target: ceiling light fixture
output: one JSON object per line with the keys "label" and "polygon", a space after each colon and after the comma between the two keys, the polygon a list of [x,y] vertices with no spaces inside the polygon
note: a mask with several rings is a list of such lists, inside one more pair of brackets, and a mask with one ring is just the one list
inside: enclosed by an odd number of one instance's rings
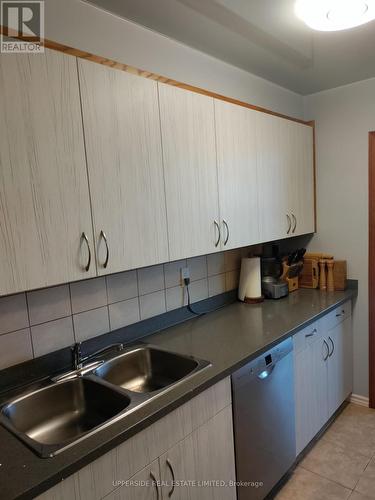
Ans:
{"label": "ceiling light fixture", "polygon": [[311,29],[322,31],[336,31],[348,29],[367,23],[375,19],[375,0],[296,0],[295,5],[295,14],[308,25]]}

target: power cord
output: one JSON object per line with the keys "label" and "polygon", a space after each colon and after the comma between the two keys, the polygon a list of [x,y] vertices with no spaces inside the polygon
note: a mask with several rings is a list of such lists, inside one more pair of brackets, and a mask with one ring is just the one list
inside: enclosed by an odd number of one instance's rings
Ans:
{"label": "power cord", "polygon": [[197,316],[202,316],[212,312],[216,311],[225,307],[235,302],[235,300],[231,301],[229,301],[216,308],[214,308],[210,310],[202,311],[198,311],[194,310],[191,304],[191,299],[189,286],[190,284],[190,278],[184,278],[184,283],[187,293],[187,300],[188,298],[187,307],[188,311]]}

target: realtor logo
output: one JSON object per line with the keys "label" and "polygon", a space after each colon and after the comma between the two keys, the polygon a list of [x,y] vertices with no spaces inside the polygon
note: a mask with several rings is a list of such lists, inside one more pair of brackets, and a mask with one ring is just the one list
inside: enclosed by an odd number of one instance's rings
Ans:
{"label": "realtor logo", "polygon": [[18,1],[1,1],[1,24],[2,28],[1,39],[1,46],[0,48],[2,53],[44,53],[44,1],[34,1],[26,0],[22,2]]}

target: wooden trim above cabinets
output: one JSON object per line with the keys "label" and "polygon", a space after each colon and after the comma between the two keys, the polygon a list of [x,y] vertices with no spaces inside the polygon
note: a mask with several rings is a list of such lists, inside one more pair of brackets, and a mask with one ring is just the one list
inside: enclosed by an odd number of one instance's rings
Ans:
{"label": "wooden trim above cabinets", "polygon": [[375,408],[375,131],[369,133],[369,401],[370,408]]}
{"label": "wooden trim above cabinets", "polygon": [[[312,123],[269,110],[265,108],[251,104],[194,86],[187,84],[144,70],[103,57],[99,56],[46,39],[44,39],[44,47],[80,58],[84,59],[116,69],[147,78],[197,93],[211,97],[254,110],[306,125],[313,126]],[[0,24],[0,32],[4,33],[5,28],[7,32],[7,36],[12,36],[16,39],[24,39],[17,33],[8,29]]]}

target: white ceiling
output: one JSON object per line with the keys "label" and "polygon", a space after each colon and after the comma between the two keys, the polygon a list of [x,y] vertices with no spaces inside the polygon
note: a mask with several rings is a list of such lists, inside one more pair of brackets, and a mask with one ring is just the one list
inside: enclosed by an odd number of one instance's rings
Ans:
{"label": "white ceiling", "polygon": [[304,95],[373,77],[375,77],[375,20],[363,26],[342,32],[314,32],[295,17],[293,8],[295,0],[88,0],[92,4],[158,32],[278,84]]}

